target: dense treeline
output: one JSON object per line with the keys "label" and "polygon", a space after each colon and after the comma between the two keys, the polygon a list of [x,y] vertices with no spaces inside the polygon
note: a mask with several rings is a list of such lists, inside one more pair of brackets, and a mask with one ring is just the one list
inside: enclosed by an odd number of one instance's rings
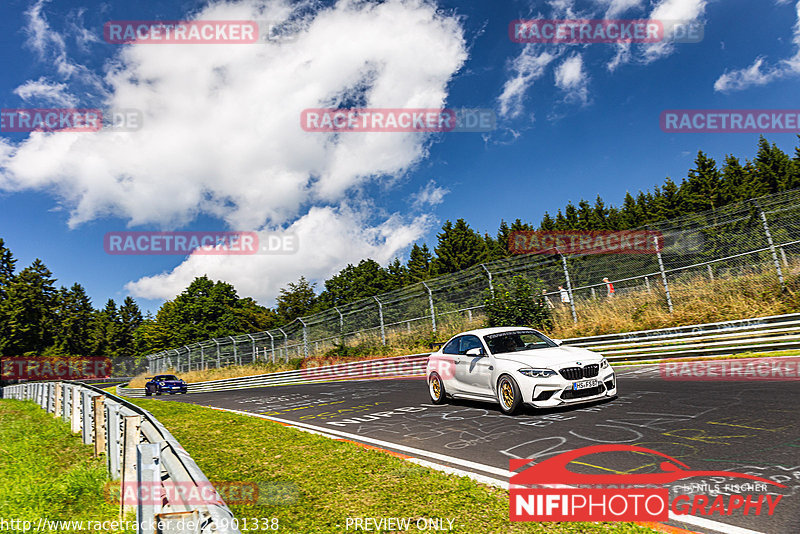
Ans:
{"label": "dense treeline", "polygon": [[791,157],[762,137],[754,159],[743,161],[729,154],[720,164],[700,151],[686,177],[676,184],[670,177],[653,190],[627,194],[619,207],[607,204],[598,196],[593,203],[583,199],[546,214],[538,224],[517,219],[510,224],[502,221],[495,235],[474,231],[464,219],[445,222],[437,236],[437,244],[432,250],[426,245],[413,244],[407,263],[396,259],[385,268],[372,259],[364,259],[356,265],[349,265],[324,282],[320,292],[303,277],[281,290],[274,309],[265,308],[249,298],[240,298],[231,284],[199,277],[174,300],[165,302],[154,316],[143,317],[135,302],[129,296],[119,307],[110,299],[102,310],[95,310],[81,285],[56,289],[52,274],[39,259],[20,272],[15,272],[16,260],[0,238],[0,354],[60,354],[122,356],[141,355],[202,340],[264,330],[280,326],[297,318],[432,278],[508,256],[508,237],[515,230],[625,230],[719,207],[736,202],[800,187],[800,145]]}

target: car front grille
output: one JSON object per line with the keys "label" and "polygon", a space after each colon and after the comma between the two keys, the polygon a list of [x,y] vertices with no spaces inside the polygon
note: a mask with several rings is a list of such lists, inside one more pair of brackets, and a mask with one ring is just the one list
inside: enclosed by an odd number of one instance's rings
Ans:
{"label": "car front grille", "polygon": [[595,378],[599,373],[599,364],[593,364],[583,367],[572,367],[564,368],[559,371],[563,378],[573,381],[585,378]]}
{"label": "car front grille", "polygon": [[601,394],[605,391],[605,387],[602,385],[595,386],[597,387],[580,390],[565,389],[561,394],[561,398],[565,400],[575,399],[589,397]]}

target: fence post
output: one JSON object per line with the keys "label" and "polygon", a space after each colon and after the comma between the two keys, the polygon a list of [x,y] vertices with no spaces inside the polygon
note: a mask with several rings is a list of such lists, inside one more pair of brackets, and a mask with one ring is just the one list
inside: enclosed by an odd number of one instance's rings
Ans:
{"label": "fence post", "polygon": [[220,344],[215,337],[213,340],[214,341],[216,345],[217,365],[217,369],[219,369],[221,365],[221,361]]}
{"label": "fence post", "polygon": [[191,371],[191,351],[190,347],[187,345],[183,347],[187,350],[187,371]]}
{"label": "fence post", "polygon": [[489,287],[492,298],[494,296],[493,279],[491,271],[482,263],[481,266],[484,269],[488,276]]}
{"label": "fence post", "polygon": [[[137,448],[140,443],[140,429],[142,418],[140,415],[124,416],[123,448],[122,455],[123,459],[122,466],[122,495],[124,496],[127,485],[134,483],[137,479],[137,471],[136,467],[137,457]],[[125,511],[134,508],[130,505],[125,506],[125,500],[121,498],[120,503],[121,507],[120,511],[122,515]]]}
{"label": "fence post", "polygon": [[755,200],[753,201],[759,212],[762,222],[764,230],[771,253],[776,271],[778,276],[780,285],[782,289],[785,289],[785,283],[780,263],[777,254],[766,216],[759,203]]}
{"label": "fence post", "polygon": [[62,390],[63,388],[62,383],[59,382],[55,384],[55,397],[54,414],[53,412],[54,417],[59,417],[62,413]]}
{"label": "fence post", "polygon": [[284,345],[285,359],[285,363],[288,363],[289,359],[288,348],[288,337],[284,330],[280,328],[277,329],[283,333],[284,337]]}
{"label": "fence post", "polygon": [[571,281],[569,273],[565,256],[556,249],[559,254],[561,258],[563,270],[565,277],[567,286],[567,290],[569,295],[570,301],[571,312],[574,324],[578,323],[575,305],[575,301],[572,288]]}
{"label": "fence post", "polygon": [[384,319],[382,309],[382,304],[376,295],[372,298],[374,298],[378,304],[379,312],[380,327],[381,333],[382,343],[385,347],[386,343],[386,340],[384,323]]}
{"label": "fence post", "polygon": [[423,281],[422,283],[428,292],[430,310],[431,314],[432,328],[434,335],[437,331],[436,326],[435,315],[435,311],[432,296],[432,292],[428,285]]}
{"label": "fence post", "polygon": [[160,443],[143,443],[136,446],[137,476],[137,508],[136,512],[137,532],[142,534],[161,531],[160,529],[144,530],[143,525],[155,525],[155,515],[161,512],[160,500],[153,498],[161,493],[155,489],[161,487],[161,472]]}
{"label": "fence post", "polygon": [[[275,363],[276,359],[275,355],[274,338],[272,334],[269,331],[265,332],[269,335],[271,344],[271,360],[273,364]],[[265,362],[266,360],[266,354],[265,355]],[[266,348],[265,351],[266,352]]]}
{"label": "fence post", "polygon": [[781,256],[784,266],[788,267],[789,265],[786,253],[784,247],[780,247],[780,252]]}
{"label": "fence post", "polygon": [[654,235],[653,238],[655,245],[657,257],[658,262],[665,291],[666,299],[668,306],[669,312],[673,314],[673,305],[663,261],[661,253],[661,249],[659,240],[657,235]]}
{"label": "fence post", "polygon": [[651,292],[651,288],[649,278],[650,277],[646,276],[644,277],[645,281],[646,289],[649,295]]}
{"label": "fence post", "polygon": [[105,396],[101,395],[92,396],[93,412],[93,430],[94,456],[98,458],[100,454],[105,451],[106,446],[105,435],[105,428],[106,424],[105,419],[105,410],[104,408]]}
{"label": "fence post", "polygon": [[707,263],[707,268],[709,276],[710,281],[714,281],[714,276],[712,267],[710,263],[708,265]]}
{"label": "fence post", "polygon": [[72,387],[71,412],[71,430],[73,433],[77,433],[81,431],[81,400],[80,389],[77,385]]}
{"label": "fence post", "polygon": [[303,340],[304,357],[306,360],[309,356],[308,342],[307,333],[307,326],[305,322],[304,322],[302,318],[298,317],[298,319],[301,323],[303,328],[302,332]]}
{"label": "fence post", "polygon": [[334,307],[335,311],[338,313],[339,317],[340,335],[342,338],[342,343],[344,343],[343,336],[343,316],[341,312],[338,307]]}
{"label": "fence post", "polygon": [[234,365],[240,364],[239,360],[238,362],[238,357],[236,341],[232,336],[227,337],[230,339],[233,345],[233,349]]}

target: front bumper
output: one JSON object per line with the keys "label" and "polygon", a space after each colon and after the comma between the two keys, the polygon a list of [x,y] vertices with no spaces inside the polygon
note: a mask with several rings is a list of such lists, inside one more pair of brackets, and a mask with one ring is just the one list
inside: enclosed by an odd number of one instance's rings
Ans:
{"label": "front bumper", "polygon": [[[538,408],[548,408],[590,402],[617,395],[617,382],[615,374],[609,366],[607,369],[602,369],[596,377],[574,381],[567,380],[559,375],[545,379],[540,379],[518,376],[518,383],[525,403]],[[574,390],[572,385],[576,382],[583,382],[587,380],[595,380],[599,383],[596,387],[579,390]]]}

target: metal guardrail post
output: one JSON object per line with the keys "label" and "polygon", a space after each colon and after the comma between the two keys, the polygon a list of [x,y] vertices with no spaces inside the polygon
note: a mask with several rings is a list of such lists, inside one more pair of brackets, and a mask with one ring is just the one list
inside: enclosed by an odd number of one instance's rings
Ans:
{"label": "metal guardrail post", "polygon": [[574,324],[577,324],[578,322],[575,305],[575,301],[573,293],[571,281],[569,273],[565,256],[561,252],[556,249],[561,258],[562,266],[567,286],[567,290],[569,295],[571,312]]}
{"label": "metal guardrail post", "polygon": [[54,408],[53,413],[54,417],[60,416],[62,412],[62,395],[63,395],[62,391],[63,387],[60,382],[55,384],[54,401]]}
{"label": "metal guardrail post", "polygon": [[432,326],[432,330],[434,334],[437,332],[435,316],[435,311],[432,296],[432,292],[428,285],[427,285],[425,281],[422,281],[423,286],[425,287],[428,293],[429,299],[429,305],[430,309]]}
{"label": "metal guardrail post", "polygon": [[106,444],[107,464],[108,470],[113,480],[119,480],[122,474],[121,471],[122,437],[120,415],[121,405],[115,402],[110,401],[105,403],[106,421]]}
{"label": "metal guardrail post", "polygon": [[81,401],[80,388],[76,386],[72,386],[71,413],[71,432],[76,433],[81,432]]}
{"label": "metal guardrail post", "polygon": [[772,256],[773,261],[778,277],[781,289],[786,289],[785,282],[780,262],[778,258],[776,250],[766,216],[757,200],[752,200],[758,210],[761,218],[768,245]]}
{"label": "metal guardrail post", "polygon": [[62,411],[61,416],[63,421],[69,424],[71,413],[71,408],[70,406],[72,394],[71,392],[72,386],[65,384],[62,389],[62,393],[63,397],[62,402]]}
{"label": "metal guardrail post", "polygon": [[99,457],[101,453],[105,452],[106,446],[106,422],[104,405],[106,397],[102,395],[96,395],[92,397],[93,425],[93,433],[94,453],[95,457]]}
{"label": "metal guardrail post", "polygon": [[158,529],[148,527],[155,526],[155,515],[161,512],[160,500],[154,498],[159,492],[155,490],[161,485],[161,460],[160,455],[161,447],[160,443],[144,443],[136,446],[136,461],[139,468],[137,472],[137,506],[136,510],[137,534],[154,534]]}
{"label": "metal guardrail post", "polygon": [[83,444],[88,445],[92,443],[92,433],[93,429],[92,422],[92,418],[93,414],[92,409],[92,394],[91,390],[85,389],[81,389],[81,402],[82,434]]}
{"label": "metal guardrail post", "polygon": [[[140,429],[143,416],[137,415],[123,417],[124,425],[122,440],[122,471],[121,469],[123,494],[126,487],[137,480],[137,471],[136,467],[137,457],[137,446],[141,443]],[[124,504],[124,499],[121,499],[121,514],[133,507]]]}
{"label": "metal guardrail post", "polygon": [[378,304],[379,313],[380,327],[382,343],[385,347],[386,343],[385,328],[383,315],[382,304],[378,298],[379,297],[375,296],[373,297]]}
{"label": "metal guardrail post", "polygon": [[670,313],[673,313],[673,305],[670,292],[667,278],[662,257],[660,243],[657,235],[654,235],[653,238],[656,250],[657,259],[662,279],[663,284],[665,291],[666,299],[668,307]]}

